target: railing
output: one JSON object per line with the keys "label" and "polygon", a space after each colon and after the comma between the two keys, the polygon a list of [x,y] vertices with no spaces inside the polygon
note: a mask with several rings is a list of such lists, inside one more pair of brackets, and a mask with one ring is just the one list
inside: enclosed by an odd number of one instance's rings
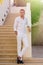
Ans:
{"label": "railing", "polygon": [[3,0],[5,1],[1,4],[0,5],[0,26],[3,25],[8,14],[9,10],[9,0]]}

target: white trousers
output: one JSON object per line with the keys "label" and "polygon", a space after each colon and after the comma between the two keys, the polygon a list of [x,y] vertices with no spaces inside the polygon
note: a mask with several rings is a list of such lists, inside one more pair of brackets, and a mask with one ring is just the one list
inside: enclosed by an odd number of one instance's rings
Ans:
{"label": "white trousers", "polygon": [[[25,53],[26,49],[29,47],[28,42],[27,34],[23,33],[22,35],[22,33],[18,33],[17,38],[17,50],[18,56],[22,57]],[[23,41],[23,48],[21,50],[22,44]]]}

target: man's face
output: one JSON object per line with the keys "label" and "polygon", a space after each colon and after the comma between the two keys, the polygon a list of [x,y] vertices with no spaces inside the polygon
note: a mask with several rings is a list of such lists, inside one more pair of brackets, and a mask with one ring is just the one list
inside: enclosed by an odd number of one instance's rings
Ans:
{"label": "man's face", "polygon": [[25,10],[20,10],[20,16],[23,17],[24,17],[25,14]]}

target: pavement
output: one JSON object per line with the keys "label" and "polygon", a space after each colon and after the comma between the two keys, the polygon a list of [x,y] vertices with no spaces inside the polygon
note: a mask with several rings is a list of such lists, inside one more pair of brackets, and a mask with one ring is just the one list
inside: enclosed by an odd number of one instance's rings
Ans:
{"label": "pavement", "polygon": [[32,57],[37,58],[43,58],[43,46],[33,46],[32,49]]}

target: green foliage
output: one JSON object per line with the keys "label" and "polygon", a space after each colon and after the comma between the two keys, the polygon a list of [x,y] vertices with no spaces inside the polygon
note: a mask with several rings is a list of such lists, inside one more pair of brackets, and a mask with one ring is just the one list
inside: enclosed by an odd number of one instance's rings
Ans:
{"label": "green foliage", "polygon": [[32,20],[32,24],[38,22],[40,15],[41,8],[40,5],[40,0],[31,0],[31,13],[32,17],[31,15]]}
{"label": "green foliage", "polygon": [[27,2],[29,2],[30,1],[31,5],[31,14],[32,24],[33,24],[39,21],[40,13],[41,9],[41,5],[40,0],[24,0]]}

